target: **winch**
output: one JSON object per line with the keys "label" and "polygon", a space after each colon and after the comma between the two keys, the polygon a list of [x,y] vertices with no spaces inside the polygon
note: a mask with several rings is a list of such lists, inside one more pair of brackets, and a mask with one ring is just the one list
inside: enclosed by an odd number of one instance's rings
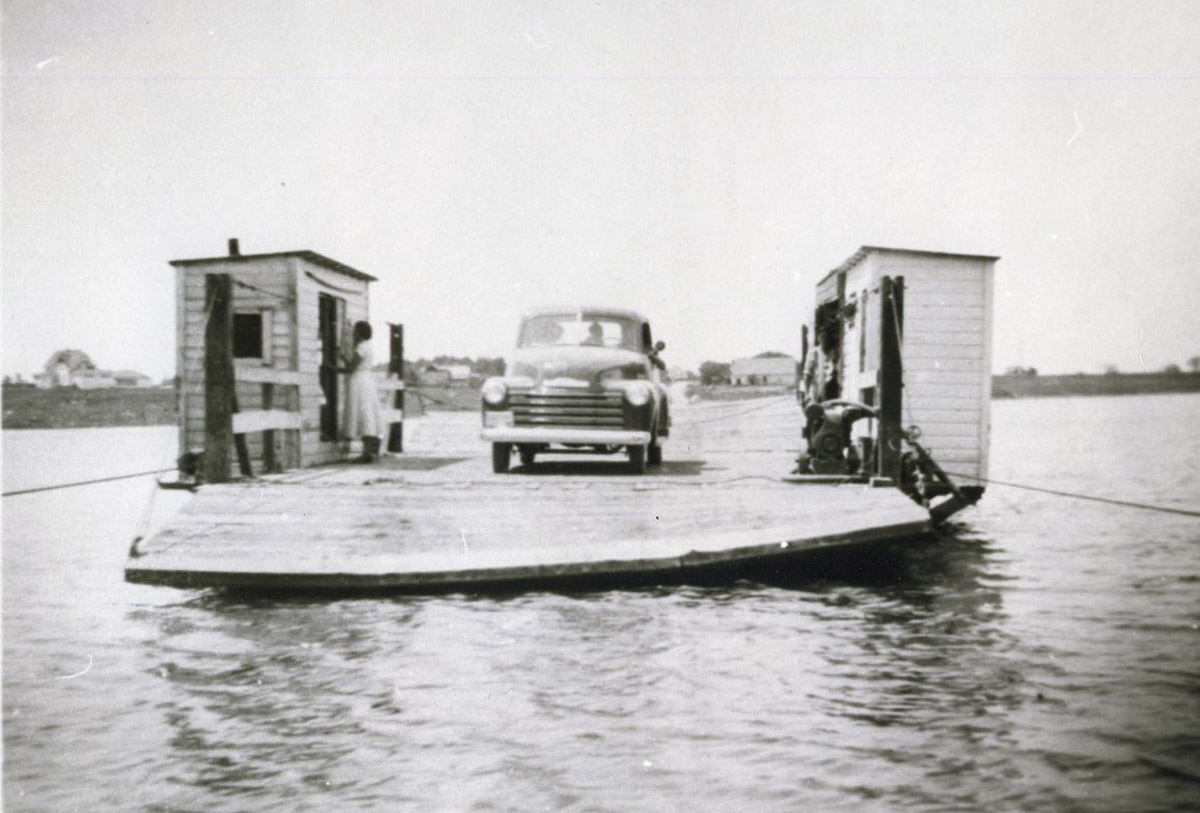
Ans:
{"label": "winch", "polygon": [[798,474],[834,475],[859,473],[864,459],[871,456],[871,438],[864,438],[862,452],[854,446],[851,435],[853,423],[864,417],[876,417],[876,411],[867,405],[852,401],[833,400],[820,403],[811,403],[805,408],[807,449],[799,459]]}

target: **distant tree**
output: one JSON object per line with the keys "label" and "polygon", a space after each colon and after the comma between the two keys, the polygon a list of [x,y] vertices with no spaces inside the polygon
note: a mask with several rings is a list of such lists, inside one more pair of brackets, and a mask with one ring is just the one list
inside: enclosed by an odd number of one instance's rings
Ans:
{"label": "distant tree", "polygon": [[3,385],[10,385],[14,383],[12,376],[6,375],[3,379]]}
{"label": "distant tree", "polygon": [[1168,375],[1178,375],[1182,373],[1182,371],[1179,365],[1174,363],[1170,363],[1164,367],[1164,372]]}
{"label": "distant tree", "polygon": [[701,384],[706,385],[729,383],[731,376],[731,365],[728,363],[724,363],[712,361],[706,361],[699,366],[699,375]]}
{"label": "distant tree", "polygon": [[503,357],[492,358],[484,357],[480,357],[471,362],[471,369],[473,374],[483,377],[498,376],[504,375],[506,367],[506,363]]}
{"label": "distant tree", "polygon": [[1119,375],[1119,370],[1116,365],[1108,364],[1110,365],[1105,365],[1104,370],[1104,375]]}
{"label": "distant tree", "polygon": [[1200,372],[1200,356],[1194,356],[1188,359],[1187,364],[1189,368],[1192,372]]}
{"label": "distant tree", "polygon": [[1005,375],[1014,376],[1037,376],[1037,369],[1033,367],[1011,366],[1005,370]]}
{"label": "distant tree", "polygon": [[754,356],[754,358],[785,358],[789,357],[789,354],[776,351],[765,351]]}

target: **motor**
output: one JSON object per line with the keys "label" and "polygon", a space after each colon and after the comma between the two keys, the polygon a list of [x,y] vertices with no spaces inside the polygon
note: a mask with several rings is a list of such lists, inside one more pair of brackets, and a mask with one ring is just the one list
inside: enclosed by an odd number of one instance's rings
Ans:
{"label": "motor", "polygon": [[[876,411],[867,405],[851,401],[834,400],[821,403],[811,403],[805,408],[807,449],[799,459],[797,473],[802,474],[835,475],[845,475],[858,473],[863,465],[863,457],[852,443],[851,430],[854,423],[864,417],[877,417]],[[870,454],[870,442],[865,444],[866,456]]]}

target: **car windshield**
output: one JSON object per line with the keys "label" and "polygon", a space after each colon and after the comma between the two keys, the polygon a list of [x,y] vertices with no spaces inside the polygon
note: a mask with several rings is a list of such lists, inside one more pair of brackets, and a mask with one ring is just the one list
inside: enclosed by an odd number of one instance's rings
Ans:
{"label": "car windshield", "polygon": [[524,322],[518,346],[524,348],[563,346],[588,346],[639,350],[639,324],[635,321],[614,316],[573,313],[560,314],[543,314],[530,317]]}

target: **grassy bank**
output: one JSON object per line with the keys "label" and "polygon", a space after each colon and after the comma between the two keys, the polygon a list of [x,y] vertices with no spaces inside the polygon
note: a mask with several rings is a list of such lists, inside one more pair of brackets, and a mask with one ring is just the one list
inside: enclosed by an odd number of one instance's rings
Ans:
{"label": "grassy bank", "polygon": [[[164,425],[175,425],[178,421],[175,391],[169,388],[80,390],[71,388],[44,390],[26,386],[4,386],[3,391],[3,429],[24,429]],[[993,376],[993,396],[999,398],[1093,396],[1191,392],[1200,392],[1200,372],[1170,374],[1169,373],[1050,376]],[[429,412],[452,411],[473,411],[479,409],[479,393],[475,387],[410,387],[406,397],[406,414],[413,418]],[[697,384],[687,387],[688,397],[704,401],[735,401],[793,393],[790,387],[759,387],[702,386]]]}
{"label": "grassy bank", "polygon": [[[176,394],[173,388],[148,388],[144,389],[116,388],[88,390],[62,388],[45,390],[27,386],[3,386],[3,429],[30,429],[161,425],[176,425],[178,421]],[[407,392],[406,413],[413,417],[432,411],[475,410],[479,408],[478,390],[471,387],[414,387]]]}
{"label": "grassy bank", "polygon": [[121,426],[173,425],[177,422],[176,394],[173,388],[105,389],[85,390],[70,388],[44,390],[26,386],[3,386],[3,429],[67,428]]}
{"label": "grassy bank", "polygon": [[1123,395],[1188,392],[1200,392],[1200,372],[1174,373],[1118,374],[1094,375],[1062,375],[1014,376],[1002,375],[993,377],[993,398],[1004,398]]}
{"label": "grassy bank", "polygon": [[405,413],[411,416],[417,416],[428,412],[451,411],[475,411],[480,409],[480,397],[478,388],[469,386],[463,387],[445,387],[411,386],[406,390]]}
{"label": "grassy bank", "polygon": [[688,384],[686,388],[686,394],[689,400],[729,402],[753,399],[795,393],[794,388],[775,386],[744,386]]}

